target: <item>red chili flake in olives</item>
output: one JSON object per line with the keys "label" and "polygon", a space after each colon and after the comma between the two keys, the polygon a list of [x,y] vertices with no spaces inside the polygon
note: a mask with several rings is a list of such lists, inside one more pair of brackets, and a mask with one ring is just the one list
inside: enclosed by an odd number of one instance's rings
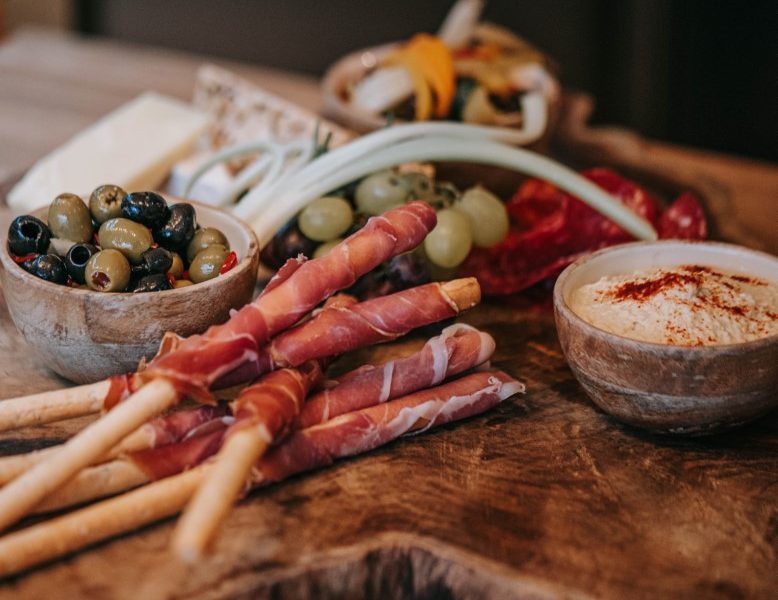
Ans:
{"label": "red chili flake in olives", "polygon": [[231,251],[228,255],[223,265],[219,271],[220,275],[226,273],[236,266],[237,262],[237,256],[235,252]]}
{"label": "red chili flake in olives", "polygon": [[188,279],[190,279],[188,270],[185,270],[182,274],[181,280],[182,279],[190,280]]}
{"label": "red chili flake in olives", "polygon": [[175,278],[171,273],[167,273],[167,278],[172,288],[173,287],[174,287],[176,279]]}
{"label": "red chili flake in olives", "polygon": [[37,257],[39,255],[36,253],[32,253],[21,256],[10,255],[15,263],[20,264],[33,259]]}

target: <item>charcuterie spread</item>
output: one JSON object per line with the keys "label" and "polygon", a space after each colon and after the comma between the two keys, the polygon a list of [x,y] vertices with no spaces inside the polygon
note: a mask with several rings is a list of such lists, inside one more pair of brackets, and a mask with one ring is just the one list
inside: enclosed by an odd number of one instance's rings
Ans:
{"label": "charcuterie spread", "polygon": [[[629,424],[665,433],[704,433],[741,424],[767,412],[775,378],[772,361],[778,336],[778,280],[770,279],[778,264],[770,255],[704,241],[715,228],[696,193],[684,189],[672,200],[606,166],[576,170],[544,154],[561,95],[549,58],[504,28],[480,22],[481,0],[459,0],[437,35],[418,33],[407,41],[361,52],[358,70],[345,58],[325,77],[325,110],[338,124],[330,123],[215,66],[201,69],[193,107],[150,92],[113,112],[32,168],[7,198],[17,214],[0,251],[0,264],[9,312],[23,337],[46,359],[45,336],[66,348],[46,366],[84,385],[0,401],[0,432],[91,415],[97,417],[61,444],[0,459],[0,579],[180,513],[170,544],[173,556],[192,563],[204,555],[236,501],[292,477],[485,412],[525,391],[520,364],[491,363],[497,349],[492,333],[504,323],[457,319],[487,297],[521,294],[547,308],[551,286],[561,352],[584,391],[604,410]],[[28,310],[26,292],[9,291],[11,278],[61,307],[76,297],[81,302],[58,321],[19,317]],[[357,352],[415,332],[424,339],[388,359]],[[725,372],[731,363],[752,371],[742,399]],[[707,249],[732,269],[667,255]],[[139,308],[171,300],[134,330],[131,322]],[[583,444],[575,454],[600,481],[603,475]],[[103,370],[90,371],[70,355],[87,353],[85,347]],[[485,423],[476,419],[450,427],[463,437]],[[496,453],[482,437],[473,462]],[[187,331],[164,320],[166,311],[189,322]],[[113,331],[113,314],[128,306],[130,314]],[[214,303],[225,293],[215,317],[202,304]],[[123,344],[137,352],[120,363]],[[570,423],[563,435],[578,436],[579,425]]]}

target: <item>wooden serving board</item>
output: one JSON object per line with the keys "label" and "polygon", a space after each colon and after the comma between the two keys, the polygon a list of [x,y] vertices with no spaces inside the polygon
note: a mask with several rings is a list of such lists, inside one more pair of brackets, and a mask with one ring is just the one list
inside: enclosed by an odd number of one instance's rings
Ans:
{"label": "wooden serving board", "polygon": [[[527,394],[509,399],[488,414],[397,442],[374,452],[251,494],[229,516],[211,558],[195,568],[179,565],[166,550],[174,522],[168,520],[0,583],[0,598],[90,597],[97,598],[351,597],[492,598],[623,597],[768,598],[778,596],[778,414],[772,414],[740,430],[712,438],[682,439],[653,436],[621,425],[593,406],[572,376],[560,351],[549,307],[533,306],[521,299],[487,302],[462,319],[495,335],[498,348],[494,364],[527,383]],[[15,330],[0,299],[0,399],[65,386],[32,355]],[[725,238],[775,251],[775,241],[732,207],[739,197],[687,172],[686,178],[707,193],[701,194]],[[60,442],[89,421],[85,419],[0,435],[0,455],[20,452]],[[351,356],[350,363],[385,360],[422,345],[423,334]],[[601,162],[642,171],[634,154],[600,153],[586,147]],[[683,182],[645,173],[643,179],[672,194]],[[573,158],[586,162],[579,137],[568,136],[562,148]]]}

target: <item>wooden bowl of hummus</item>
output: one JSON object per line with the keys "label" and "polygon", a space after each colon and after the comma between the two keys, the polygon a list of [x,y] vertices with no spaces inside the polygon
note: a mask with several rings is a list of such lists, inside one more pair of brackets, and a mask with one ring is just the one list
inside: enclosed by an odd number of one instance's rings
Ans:
{"label": "wooden bowl of hummus", "polygon": [[635,243],[604,249],[574,263],[561,274],[554,289],[555,316],[560,343],[572,371],[592,400],[607,413],[628,424],[662,433],[698,435],[712,433],[740,425],[778,408],[778,257],[730,244],[707,242],[660,241]]}

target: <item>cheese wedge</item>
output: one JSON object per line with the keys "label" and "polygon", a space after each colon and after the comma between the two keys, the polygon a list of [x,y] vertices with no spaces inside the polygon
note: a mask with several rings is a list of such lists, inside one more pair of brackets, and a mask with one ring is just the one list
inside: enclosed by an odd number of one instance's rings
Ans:
{"label": "cheese wedge", "polygon": [[62,146],[35,164],[9,193],[7,201],[11,208],[19,212],[29,212],[47,205],[58,195],[64,192],[75,193],[86,199],[95,187],[108,183],[119,185],[127,191],[138,191],[158,188],[168,175],[174,164],[191,153],[197,140],[207,129],[210,119],[206,114],[183,102],[152,92],[147,92],[115,110],[72,138]]}

